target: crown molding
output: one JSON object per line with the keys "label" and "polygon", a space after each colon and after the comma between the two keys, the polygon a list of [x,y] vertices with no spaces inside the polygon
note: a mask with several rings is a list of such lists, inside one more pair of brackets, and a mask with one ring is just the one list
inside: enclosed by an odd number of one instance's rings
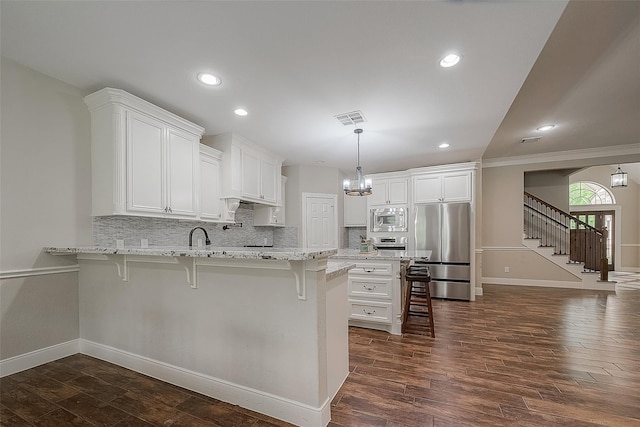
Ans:
{"label": "crown molding", "polygon": [[573,150],[543,153],[531,155],[527,155],[497,158],[491,159],[483,159],[482,164],[483,168],[499,167],[552,162],[575,160],[588,159],[607,157],[633,155],[640,153],[640,143],[633,144]]}

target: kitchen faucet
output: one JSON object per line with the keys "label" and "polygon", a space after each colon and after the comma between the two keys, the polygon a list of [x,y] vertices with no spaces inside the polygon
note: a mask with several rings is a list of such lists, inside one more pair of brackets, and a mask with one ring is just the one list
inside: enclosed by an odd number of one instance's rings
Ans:
{"label": "kitchen faucet", "polygon": [[192,238],[193,234],[196,229],[200,229],[204,232],[205,238],[205,244],[206,246],[210,246],[211,244],[207,231],[202,227],[195,227],[190,231],[189,238],[189,245],[190,249],[193,245],[192,244]]}

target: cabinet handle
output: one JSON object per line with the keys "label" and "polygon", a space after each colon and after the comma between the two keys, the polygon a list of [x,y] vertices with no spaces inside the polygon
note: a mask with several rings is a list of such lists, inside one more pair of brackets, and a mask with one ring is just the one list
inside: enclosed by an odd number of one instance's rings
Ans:
{"label": "cabinet handle", "polygon": [[370,273],[371,273],[375,271],[375,268],[369,270],[363,267],[362,267],[365,272]]}
{"label": "cabinet handle", "polygon": [[168,212],[168,207],[165,207],[164,210],[164,212]]}
{"label": "cabinet handle", "polygon": [[371,291],[375,290],[376,286],[375,285],[372,287],[368,287],[367,285],[363,284],[363,286],[366,290]]}
{"label": "cabinet handle", "polygon": [[366,311],[366,309],[361,310],[367,315],[373,315],[377,312],[374,310],[370,312]]}
{"label": "cabinet handle", "polygon": [[170,213],[172,213],[172,210],[170,206],[169,208],[168,208]]}

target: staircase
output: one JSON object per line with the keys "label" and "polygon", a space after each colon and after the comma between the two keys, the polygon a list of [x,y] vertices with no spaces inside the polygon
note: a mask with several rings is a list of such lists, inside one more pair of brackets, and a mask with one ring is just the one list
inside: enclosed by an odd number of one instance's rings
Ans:
{"label": "staircase", "polygon": [[607,229],[599,230],[581,221],[577,218],[526,192],[524,192],[524,233],[523,244],[555,264],[582,280],[582,289],[615,290],[615,282],[608,281],[608,275],[605,244]]}

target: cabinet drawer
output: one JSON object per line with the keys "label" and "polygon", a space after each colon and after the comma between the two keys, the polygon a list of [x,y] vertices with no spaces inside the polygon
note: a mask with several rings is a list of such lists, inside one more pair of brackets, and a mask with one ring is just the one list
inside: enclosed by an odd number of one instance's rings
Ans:
{"label": "cabinet drawer", "polygon": [[367,301],[349,300],[350,306],[350,319],[364,320],[374,322],[391,324],[392,320],[392,310],[391,303],[375,302]]}
{"label": "cabinet drawer", "polygon": [[354,276],[349,278],[348,283],[348,291],[350,296],[370,298],[379,298],[390,299],[392,295],[393,278],[373,277]]}
{"label": "cabinet drawer", "polygon": [[357,262],[355,267],[349,271],[350,276],[360,275],[364,275],[366,276],[370,275],[387,276],[391,277],[393,273],[392,263],[359,262]]}

